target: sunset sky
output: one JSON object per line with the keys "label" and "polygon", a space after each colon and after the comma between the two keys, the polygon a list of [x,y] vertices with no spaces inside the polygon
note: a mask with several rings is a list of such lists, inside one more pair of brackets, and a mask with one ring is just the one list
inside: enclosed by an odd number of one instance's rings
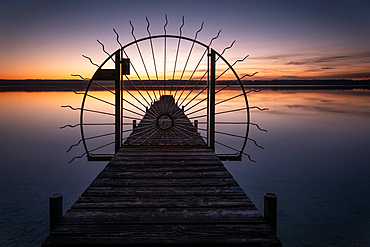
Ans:
{"label": "sunset sky", "polygon": [[204,27],[197,39],[206,43],[222,29],[220,36],[213,44],[213,48],[220,52],[236,40],[234,47],[225,53],[226,59],[232,63],[248,54],[249,58],[239,65],[237,71],[241,74],[259,72],[253,79],[370,79],[370,0],[313,0],[307,1],[293,0],[289,1],[261,0],[196,1],[192,0],[180,1],[146,1],[142,0],[120,1],[33,0],[16,0],[8,1],[2,0],[0,11],[0,79],[74,79],[70,74],[79,74],[89,78],[96,68],[80,55],[89,55],[99,65],[106,57],[96,39],[104,43],[109,53],[119,48],[113,28],[119,32],[121,43],[125,44],[132,41],[130,21],[134,24],[136,38],[147,36],[145,16],[149,19],[151,24],[150,29],[152,35],[163,34],[166,13],[168,17],[167,34],[179,34],[179,28],[182,23],[182,16],[185,16],[185,24],[182,31],[184,36],[193,37],[204,20]]}

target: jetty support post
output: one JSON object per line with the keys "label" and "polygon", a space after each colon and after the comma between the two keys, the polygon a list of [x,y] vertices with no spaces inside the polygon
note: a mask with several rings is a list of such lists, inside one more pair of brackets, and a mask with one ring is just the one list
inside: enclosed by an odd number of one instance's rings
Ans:
{"label": "jetty support post", "polygon": [[134,130],[136,127],[136,120],[133,120],[132,127]]}
{"label": "jetty support post", "polygon": [[264,217],[267,222],[275,233],[276,235],[277,231],[277,196],[273,193],[265,193],[264,196]]}
{"label": "jetty support post", "polygon": [[50,230],[51,232],[61,218],[63,214],[63,194],[61,193],[55,193],[49,196],[49,208],[50,226]]}

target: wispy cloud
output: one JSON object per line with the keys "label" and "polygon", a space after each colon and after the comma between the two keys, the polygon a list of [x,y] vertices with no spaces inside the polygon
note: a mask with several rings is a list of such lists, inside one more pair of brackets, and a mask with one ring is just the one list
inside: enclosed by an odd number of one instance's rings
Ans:
{"label": "wispy cloud", "polygon": [[[356,53],[344,55],[332,56],[323,56],[310,58],[294,60],[294,57],[292,57],[290,62],[286,63],[286,65],[304,65],[317,64],[324,63],[335,64],[339,62],[346,62],[355,60],[370,59],[370,52],[365,52],[363,53]],[[323,67],[326,68],[328,67]]]}

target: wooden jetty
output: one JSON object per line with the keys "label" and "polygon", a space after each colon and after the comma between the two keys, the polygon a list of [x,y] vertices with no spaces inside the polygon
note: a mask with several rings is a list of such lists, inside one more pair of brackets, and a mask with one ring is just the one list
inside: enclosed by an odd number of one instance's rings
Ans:
{"label": "wooden jetty", "polygon": [[[51,246],[281,246],[281,242],[251,201],[237,183],[211,148],[207,147],[190,122],[177,106],[173,108],[178,119],[171,118],[171,122],[165,116],[162,123],[157,122],[162,119],[149,117],[153,108],[160,107],[167,101],[172,106],[171,98],[159,100],[148,111],[144,118],[112,159],[76,202],[61,219],[44,242],[42,247]],[[146,134],[146,137],[139,134],[150,121],[155,121],[156,126],[161,125],[161,134]],[[181,124],[182,128],[175,128]],[[176,138],[181,134],[183,138]]]}

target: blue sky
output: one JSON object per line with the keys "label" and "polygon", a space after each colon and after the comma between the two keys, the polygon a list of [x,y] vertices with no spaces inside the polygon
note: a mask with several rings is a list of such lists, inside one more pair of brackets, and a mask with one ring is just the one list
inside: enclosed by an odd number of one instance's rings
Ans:
{"label": "blue sky", "polygon": [[220,51],[236,39],[234,47],[224,55],[231,62],[250,54],[249,58],[237,68],[243,72],[259,71],[255,79],[305,79],[350,78],[357,79],[370,78],[370,14],[370,0],[349,1],[345,0],[299,1],[250,1],[246,0],[212,1],[98,1],[14,0],[1,2],[0,17],[0,79],[70,79],[70,73],[91,74],[95,69],[80,56],[84,53],[100,63],[105,57],[96,39],[102,41],[110,53],[118,48],[112,28],[116,29],[120,34],[122,43],[127,43],[133,40],[129,20],[134,24],[136,38],[147,36],[145,16],[149,18],[151,25],[150,30],[152,34],[163,34],[164,16],[167,15],[169,23],[167,29],[168,34],[178,34],[182,16],[186,16],[182,35],[193,37],[204,20],[204,28],[197,38],[206,44],[222,28],[221,36],[213,43],[214,48]]}

